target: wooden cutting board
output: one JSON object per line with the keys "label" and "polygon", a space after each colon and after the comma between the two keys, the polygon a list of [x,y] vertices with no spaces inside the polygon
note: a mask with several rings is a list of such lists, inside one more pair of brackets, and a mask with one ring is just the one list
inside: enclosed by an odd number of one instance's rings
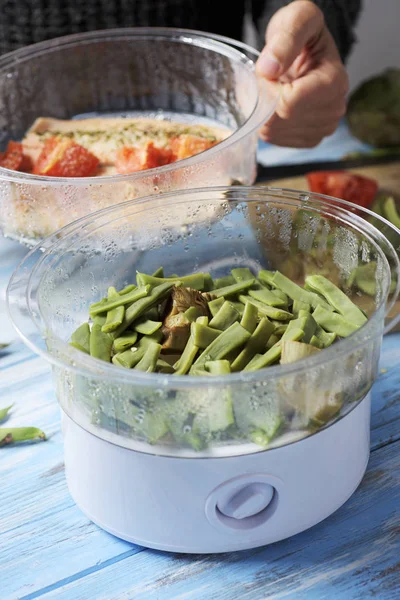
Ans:
{"label": "wooden cutting board", "polygon": [[[354,173],[375,179],[378,182],[380,190],[388,192],[396,197],[400,197],[400,160],[394,163],[378,165],[361,167],[347,170]],[[267,185],[273,187],[277,187],[308,191],[308,186],[305,176],[299,176],[295,177],[290,177],[282,179],[265,182],[259,181],[256,185]],[[337,169],[340,170],[340,165]]]}

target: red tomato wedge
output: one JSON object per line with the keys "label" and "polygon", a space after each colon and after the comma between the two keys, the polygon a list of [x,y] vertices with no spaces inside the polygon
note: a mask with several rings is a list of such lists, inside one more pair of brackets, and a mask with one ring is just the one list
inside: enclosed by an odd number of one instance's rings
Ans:
{"label": "red tomato wedge", "polygon": [[181,160],[193,156],[210,148],[218,142],[209,140],[197,136],[186,134],[179,136],[170,140],[170,146],[177,156],[177,160]]}
{"label": "red tomato wedge", "polygon": [[99,159],[82,146],[69,139],[62,139],[55,137],[51,137],[46,140],[42,150],[33,168],[33,173],[39,175],[44,175],[58,177],[87,177],[92,175],[96,169],[99,163]]}
{"label": "red tomato wedge", "polygon": [[133,147],[123,147],[117,151],[115,163],[118,173],[123,174],[127,174],[132,172],[155,168],[175,162],[176,156],[171,148],[162,148],[154,146],[153,142],[148,142],[146,147],[141,149]]}
{"label": "red tomato wedge", "polygon": [[310,191],[331,196],[340,199],[348,201],[365,208],[370,208],[378,189],[378,184],[375,180],[348,172],[344,171],[316,171],[311,172],[306,175],[307,180]]}
{"label": "red tomato wedge", "polygon": [[23,147],[21,143],[13,141],[10,141],[5,152],[0,154],[0,165],[1,167],[13,170],[19,170],[24,160]]}

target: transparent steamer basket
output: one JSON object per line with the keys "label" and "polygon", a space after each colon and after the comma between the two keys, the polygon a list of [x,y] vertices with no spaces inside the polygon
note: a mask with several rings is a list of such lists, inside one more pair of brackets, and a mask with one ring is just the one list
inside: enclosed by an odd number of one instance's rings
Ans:
{"label": "transparent steamer basket", "polygon": [[[155,197],[103,210],[68,226],[30,252],[12,276],[8,290],[8,303],[11,317],[24,342],[52,363],[57,396],[63,410],[78,425],[97,436],[123,447],[157,455],[196,457],[237,456],[282,446],[312,435],[347,415],[366,396],[376,377],[383,332],[399,321],[399,315],[387,320],[399,295],[399,261],[397,252],[400,231],[381,219],[394,244],[363,217],[374,216],[370,212],[343,201],[294,191],[255,187],[218,188],[163,194],[164,211],[160,212]],[[326,275],[349,294],[370,318],[357,332],[315,355],[293,364],[272,366],[261,370],[207,378],[143,373],[99,361],[72,348],[68,343],[72,331],[87,319],[89,305],[105,295],[109,285],[121,288],[135,280],[135,270],[151,273],[162,264],[168,273],[183,275],[196,271],[210,271],[214,277],[223,276],[231,267],[248,266],[256,272],[261,268],[278,269],[299,283],[311,272]],[[374,290],[357,287],[353,269],[367,268]],[[214,204],[219,204],[218,218],[203,218]],[[204,216],[187,225],[193,212]]]}

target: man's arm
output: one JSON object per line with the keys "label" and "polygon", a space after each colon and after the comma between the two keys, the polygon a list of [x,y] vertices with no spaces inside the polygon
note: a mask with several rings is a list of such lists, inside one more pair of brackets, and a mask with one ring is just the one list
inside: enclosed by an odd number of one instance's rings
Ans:
{"label": "man's arm", "polygon": [[[324,14],[326,24],[336,43],[343,63],[348,56],[355,40],[354,31],[354,27],[356,23],[362,7],[362,0],[312,0],[321,10]],[[290,4],[292,0],[250,0],[253,20],[258,32],[260,49],[265,44],[265,33],[269,20],[276,11],[286,5]]]}

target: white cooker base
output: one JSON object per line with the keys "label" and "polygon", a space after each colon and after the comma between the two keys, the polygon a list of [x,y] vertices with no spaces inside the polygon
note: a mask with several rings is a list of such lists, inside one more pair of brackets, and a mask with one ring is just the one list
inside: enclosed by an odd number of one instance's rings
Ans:
{"label": "white cooker base", "polygon": [[67,483],[74,501],[90,520],[116,536],[139,545],[160,550],[187,553],[217,553],[258,547],[284,539],[311,527],[329,516],[349,498],[358,486],[365,472],[369,456],[370,398],[369,393],[361,403],[337,423],[314,435],[289,445],[254,454],[220,458],[174,458],[141,453],[112,444],[84,430],[63,413],[64,448]]}

